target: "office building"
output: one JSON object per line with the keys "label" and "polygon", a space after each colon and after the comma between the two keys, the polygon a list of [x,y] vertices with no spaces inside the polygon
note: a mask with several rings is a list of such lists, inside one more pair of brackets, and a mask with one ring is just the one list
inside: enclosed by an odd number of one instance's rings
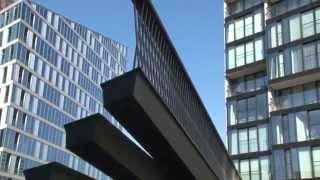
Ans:
{"label": "office building", "polygon": [[225,0],[225,16],[226,94],[228,137],[228,147],[230,155],[244,180],[260,180],[272,179],[276,180],[291,179],[308,179],[320,177],[320,67],[320,0]]}
{"label": "office building", "polygon": [[102,90],[99,84],[125,72],[127,57],[127,48],[123,45],[100,34],[84,26],[29,0],[1,0],[0,21],[0,127],[0,180],[16,180],[23,179],[23,170],[29,168],[53,161],[57,161],[97,179],[108,179],[108,177],[65,149],[65,136],[64,125],[80,118],[99,112],[110,119],[110,115],[104,110],[102,102]]}

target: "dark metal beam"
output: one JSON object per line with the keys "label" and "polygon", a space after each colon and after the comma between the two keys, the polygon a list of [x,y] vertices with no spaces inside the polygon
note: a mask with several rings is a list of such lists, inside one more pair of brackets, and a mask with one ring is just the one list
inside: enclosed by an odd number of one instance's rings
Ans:
{"label": "dark metal beam", "polygon": [[[157,94],[140,69],[136,69],[103,84],[102,83],[105,107],[142,145],[154,158],[160,164],[162,168],[166,168],[167,172],[172,179],[186,179],[211,180],[218,179],[214,171],[219,171],[224,170],[225,161],[215,165],[216,169],[212,169],[203,158],[192,142],[189,137],[181,127]],[[227,154],[214,154],[212,156],[224,156]],[[236,176],[234,171],[224,173],[229,173]],[[220,146],[220,144],[215,145]]]}
{"label": "dark metal beam", "polygon": [[24,174],[26,178],[26,180],[94,180],[93,178],[89,177],[78,172],[65,166],[55,162],[48,164],[30,169],[24,171]]}
{"label": "dark metal beam", "polygon": [[65,126],[67,137],[66,142],[67,148],[102,171],[115,179],[120,180],[165,180],[165,179],[155,164],[152,158],[150,157],[135,144],[123,134],[106,119],[101,114],[96,114],[72,123]]}

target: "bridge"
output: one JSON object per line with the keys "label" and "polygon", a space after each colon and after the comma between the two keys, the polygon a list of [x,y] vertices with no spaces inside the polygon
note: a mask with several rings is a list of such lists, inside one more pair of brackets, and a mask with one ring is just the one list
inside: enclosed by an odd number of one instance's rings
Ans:
{"label": "bridge", "polygon": [[[170,180],[182,179],[191,180],[236,180],[240,178],[210,117],[188,74],[155,9],[150,0],[133,0],[136,32],[136,48],[134,62],[134,69],[101,85],[103,90],[104,106],[137,141],[140,146],[134,143],[113,126],[102,116],[97,114],[74,122],[65,126],[67,134],[67,148],[105,173],[115,179]],[[25,172],[27,180],[31,178],[33,174],[42,172],[35,168]],[[73,176],[80,175],[74,172]]]}

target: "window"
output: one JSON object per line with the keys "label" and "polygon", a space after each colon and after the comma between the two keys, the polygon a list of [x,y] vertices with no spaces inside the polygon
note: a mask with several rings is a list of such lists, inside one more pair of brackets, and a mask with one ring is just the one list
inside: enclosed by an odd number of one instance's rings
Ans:
{"label": "window", "polygon": [[312,162],[314,170],[314,176],[316,177],[320,177],[320,147],[317,147],[313,148],[312,152],[313,162]]}
{"label": "window", "polygon": [[312,172],[311,163],[310,152],[309,148],[299,148],[298,151],[299,162],[300,168],[300,172],[301,178],[312,178]]}
{"label": "window", "polygon": [[9,98],[9,86],[7,86],[3,89],[5,89],[5,94],[4,103],[7,103]]}
{"label": "window", "polygon": [[261,39],[259,39],[255,41],[255,60],[258,61],[264,59],[264,55],[263,40]]}
{"label": "window", "polygon": [[256,79],[256,90],[258,90],[264,88],[266,85],[266,75],[263,73],[258,73]]}
{"label": "window", "polygon": [[234,102],[230,102],[229,105],[229,111],[228,109],[229,115],[229,119],[230,125],[235,125],[236,123],[236,106],[235,108],[236,103]]}
{"label": "window", "polygon": [[274,150],[272,154],[273,154],[273,158],[278,161],[276,162],[278,163],[274,163],[274,171],[273,178],[279,180],[277,179],[281,180],[279,179],[283,180],[287,178],[285,177],[286,173],[285,170],[285,166],[284,151],[282,150]]}
{"label": "window", "polygon": [[282,39],[283,41],[282,34],[282,25],[281,23],[277,23],[273,25],[272,25],[270,29],[270,44],[271,48],[278,47],[276,46],[282,45]]}
{"label": "window", "polygon": [[303,86],[297,86],[293,88],[293,94],[292,98],[293,102],[293,106],[300,106],[304,104],[303,90]]}
{"label": "window", "polygon": [[309,136],[308,125],[306,112],[297,112],[296,115],[296,125],[297,139],[298,143],[300,141],[304,141],[308,139]]}
{"label": "window", "polygon": [[247,129],[241,129],[243,130],[239,130],[239,153],[247,153],[248,151],[248,134]]}
{"label": "window", "polygon": [[264,53],[263,44],[263,40],[261,39],[256,39],[255,41],[247,42],[249,43],[239,45],[235,47],[232,47],[227,50],[228,52],[228,69],[232,69],[233,68],[242,66],[246,64],[248,64],[264,59]]}
{"label": "window", "polygon": [[298,154],[297,149],[290,149],[285,151],[285,158],[286,164],[287,178],[290,179],[299,179],[299,173],[300,175],[299,169],[299,165]]}
{"label": "window", "polygon": [[254,32],[256,33],[261,32],[263,27],[262,23],[263,19],[262,14],[263,13],[259,12],[255,14],[254,17]]}
{"label": "window", "polygon": [[254,152],[258,151],[258,143],[257,132],[257,128],[250,128],[249,131],[249,152]]}
{"label": "window", "polygon": [[[284,151],[282,150],[276,150],[274,154],[276,154],[275,159],[279,162],[274,165],[276,165],[275,169],[280,171],[276,171],[275,174],[279,179],[313,179],[320,176],[319,172],[320,160],[320,148],[318,147],[303,147],[299,148],[291,148]],[[284,168],[285,169],[286,169],[285,173],[283,173]],[[280,175],[281,172],[281,177],[276,175]],[[287,175],[285,178],[285,174]]]}
{"label": "window", "polygon": [[283,54],[282,53],[278,55],[278,71],[277,76],[279,77],[283,77],[285,74],[285,67]]}
{"label": "window", "polygon": [[281,116],[274,116],[273,118],[272,116],[272,121],[273,137],[273,144],[283,144],[283,135],[282,120]]}
{"label": "window", "polygon": [[236,61],[237,63],[236,62],[237,67],[245,65],[245,56],[244,45],[239,45],[241,46],[236,47]]}
{"label": "window", "polygon": [[258,95],[257,98],[257,120],[260,120],[266,118],[267,114],[267,98],[266,94],[260,94],[262,95]]}
{"label": "window", "polygon": [[243,99],[236,101],[229,101],[228,103],[229,105],[227,106],[228,110],[228,116],[230,124],[231,125],[234,123],[238,123],[238,124],[247,122],[248,121],[253,121],[260,120],[264,119],[267,115],[267,99],[266,94],[261,94],[247,99]]}
{"label": "window", "polygon": [[283,41],[282,32],[282,25],[283,24],[279,23],[277,25],[277,40],[278,46],[282,45]]}
{"label": "window", "polygon": [[288,151],[285,151],[286,168],[287,178],[291,179],[293,178],[292,175],[292,170],[291,155],[291,151],[287,150]]}
{"label": "window", "polygon": [[290,33],[290,40],[293,41],[301,38],[300,22],[300,18],[299,16],[295,16],[289,19]]}
{"label": "window", "polygon": [[298,48],[296,48],[292,49],[291,54],[292,71],[292,73],[297,73],[302,71],[303,69],[303,68],[302,51],[300,47]]}
{"label": "window", "polygon": [[231,132],[231,139],[230,143],[231,141],[230,147],[231,145],[230,152],[230,153],[234,155],[237,154],[238,154],[238,135],[236,130],[232,131]]}
{"label": "window", "polygon": [[237,171],[239,171],[239,162],[237,160],[233,160],[234,165]]}
{"label": "window", "polygon": [[240,163],[240,174],[242,178],[242,180],[250,180],[249,164],[249,160],[241,160]]}
{"label": "window", "polygon": [[268,157],[263,157],[260,159],[261,175],[261,180],[270,180],[270,168],[269,161]]}
{"label": "window", "polygon": [[236,67],[235,56],[235,50],[236,49],[232,48],[230,50],[229,48],[228,55],[228,69],[232,69]]}
{"label": "window", "polygon": [[316,30],[317,33],[320,33],[320,8],[319,8],[315,10],[315,16]]}
{"label": "window", "polygon": [[[297,142],[305,141],[315,139],[320,139],[320,121],[319,123],[320,115],[320,110],[315,110],[307,112],[305,111],[287,114],[280,116],[272,116],[272,124],[273,144],[281,144]],[[260,136],[264,137],[262,130],[265,132],[266,130],[259,126],[259,145],[265,141],[260,139]],[[260,148],[260,150],[264,148]]]}
{"label": "window", "polygon": [[254,47],[253,42],[250,42],[246,44],[246,64],[253,63],[254,61]]}
{"label": "window", "polygon": [[3,84],[6,83],[7,75],[7,67],[4,67],[3,70],[3,74],[2,79],[3,77],[2,82]]}
{"label": "window", "polygon": [[275,55],[273,54],[274,55],[270,55],[269,63],[270,75],[270,79],[274,79],[278,78],[277,75],[277,69],[278,71],[277,64],[277,59]]}
{"label": "window", "polygon": [[312,43],[312,44],[305,45],[303,48],[304,67],[304,70],[307,70],[311,69],[316,68],[317,64],[316,55],[316,49],[315,44]]}
{"label": "window", "polygon": [[0,46],[2,46],[3,38],[3,32],[0,32]]}
{"label": "window", "polygon": [[302,15],[302,23],[303,37],[307,37],[310,36],[314,34],[314,21],[313,10],[308,12],[307,12]]}
{"label": "window", "polygon": [[235,160],[232,162],[236,165],[235,166],[240,173],[241,179],[252,180],[270,180],[270,169],[269,158],[266,156],[262,157],[253,159],[246,159],[238,161],[239,160]]}
{"label": "window", "polygon": [[249,98],[248,101],[248,121],[255,121],[256,119],[256,108],[257,110],[256,105],[256,97],[251,97],[253,98]]}
{"label": "window", "polygon": [[305,104],[311,104],[317,102],[317,94],[316,90],[315,85],[314,83],[309,83],[311,84],[307,84],[304,86],[305,90],[304,94],[305,100]]}
{"label": "window", "polygon": [[310,123],[309,121],[310,125],[310,138],[313,139],[319,139],[320,137],[320,110],[316,110],[314,111],[310,111],[309,113]]}
{"label": "window", "polygon": [[259,180],[260,178],[259,162],[259,160],[257,159],[253,159],[255,160],[250,160],[250,167],[251,179],[254,180]]}
{"label": "window", "polygon": [[271,75],[271,79],[279,78],[284,76],[285,74],[285,70],[286,64],[285,66],[284,56],[282,52],[277,53],[279,54],[275,54],[271,56],[270,62],[269,67],[270,65]]}
{"label": "window", "polygon": [[246,91],[250,92],[255,90],[255,77],[254,75],[250,75],[245,77],[246,87]]}
{"label": "window", "polygon": [[270,36],[271,40],[270,41],[271,48],[273,48],[277,46],[277,26],[275,25],[271,27],[270,30]]}
{"label": "window", "polygon": [[281,108],[287,108],[291,107],[290,89],[286,89],[284,90],[283,90],[279,92],[279,96],[278,98],[279,102],[278,103]]}
{"label": "window", "polygon": [[268,150],[268,135],[267,130],[268,132],[267,125],[263,125],[258,128],[259,138],[259,151],[264,151]]}
{"label": "window", "polygon": [[237,108],[238,112],[237,110],[237,115],[238,121],[239,123],[243,123],[247,121],[247,100],[245,99],[243,100],[238,101]]}
{"label": "window", "polygon": [[237,80],[235,89],[236,93],[242,93],[246,92],[246,82],[244,78],[239,78],[241,79]]}
{"label": "window", "polygon": [[255,91],[259,90],[265,87],[266,85],[266,74],[264,72],[258,73],[242,77],[238,79],[230,81],[229,87],[230,86],[228,94],[228,96],[232,96],[243,93]]}
{"label": "window", "polygon": [[244,37],[244,20],[242,19],[240,19],[236,21],[235,24],[235,34],[236,40],[240,39]]}
{"label": "window", "polygon": [[253,34],[253,18],[250,14],[249,16],[245,18],[245,36],[249,36]]}
{"label": "window", "polygon": [[231,42],[234,41],[235,37],[234,39],[234,23],[232,23],[228,25],[227,32],[227,42]]}
{"label": "window", "polygon": [[234,155],[235,154],[241,154],[251,152],[264,151],[268,150],[269,146],[268,145],[268,138],[267,125],[260,125],[260,126],[247,129],[243,129],[239,130],[240,131],[234,130],[230,131],[228,135],[229,139],[228,138],[229,145],[229,152]]}

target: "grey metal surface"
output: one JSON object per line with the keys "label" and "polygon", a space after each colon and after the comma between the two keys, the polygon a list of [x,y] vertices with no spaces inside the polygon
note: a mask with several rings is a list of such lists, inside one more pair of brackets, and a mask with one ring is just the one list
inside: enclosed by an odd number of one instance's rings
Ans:
{"label": "grey metal surface", "polygon": [[47,164],[27,170],[24,171],[25,176],[26,180],[94,180],[93,178],[89,177],[78,172],[65,166],[55,162]]}
{"label": "grey metal surface", "polygon": [[115,179],[120,180],[166,180],[154,161],[154,160],[143,151],[119,130],[100,114],[95,114],[90,116],[66,125],[66,129],[67,139],[66,144],[68,149],[96,167],[103,172]]}

